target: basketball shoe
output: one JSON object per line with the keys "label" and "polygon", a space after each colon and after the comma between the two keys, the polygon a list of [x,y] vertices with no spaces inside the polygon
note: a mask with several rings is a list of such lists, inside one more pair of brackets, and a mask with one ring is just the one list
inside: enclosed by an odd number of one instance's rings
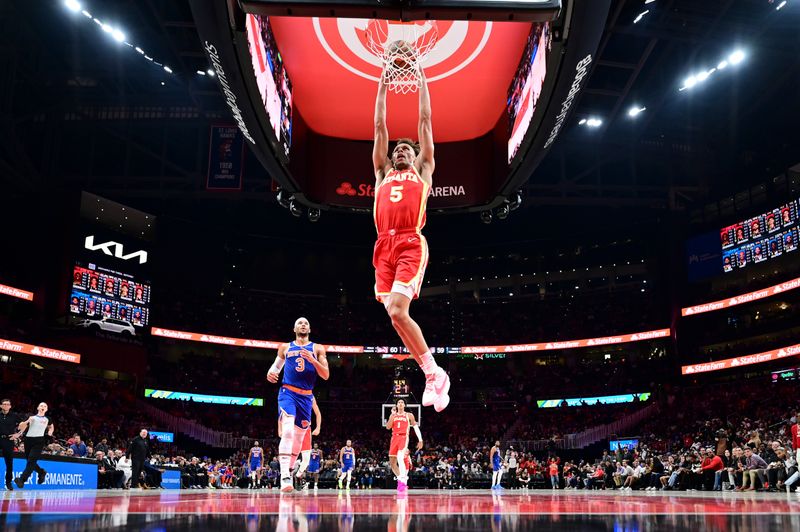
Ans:
{"label": "basketball shoe", "polygon": [[435,411],[440,412],[446,408],[449,404],[450,398],[448,394],[450,387],[450,380],[448,375],[442,368],[438,367],[432,374],[426,376],[426,386],[422,398],[422,402],[423,406],[434,406]]}

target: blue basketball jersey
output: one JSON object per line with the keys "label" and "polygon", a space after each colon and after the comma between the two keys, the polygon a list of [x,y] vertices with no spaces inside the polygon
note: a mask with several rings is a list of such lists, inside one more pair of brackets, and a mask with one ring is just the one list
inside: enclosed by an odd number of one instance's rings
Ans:
{"label": "blue basketball jersey", "polygon": [[292,386],[306,390],[312,390],[316,381],[317,376],[317,372],[314,366],[304,359],[300,354],[301,349],[314,353],[314,343],[311,342],[303,346],[298,346],[295,342],[291,342],[286,352],[286,362],[284,367],[283,384]]}
{"label": "blue basketball jersey", "polygon": [[321,460],[321,452],[316,450],[312,450],[310,455],[309,466],[310,467],[314,466],[315,465],[319,465]]}
{"label": "blue basketball jersey", "polygon": [[352,464],[354,459],[354,451],[352,447],[345,447],[342,455],[342,459],[343,463],[348,464]]}
{"label": "blue basketball jersey", "polygon": [[262,458],[262,448],[258,447],[253,447],[251,450],[252,455],[251,457],[251,461],[254,462],[261,462]]}

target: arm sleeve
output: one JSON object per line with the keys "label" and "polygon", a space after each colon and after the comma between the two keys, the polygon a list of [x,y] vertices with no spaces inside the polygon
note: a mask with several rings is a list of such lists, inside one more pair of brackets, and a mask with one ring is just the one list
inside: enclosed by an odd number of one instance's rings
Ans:
{"label": "arm sleeve", "polygon": [[423,440],[419,426],[415,424],[412,427],[419,441],[423,441]]}
{"label": "arm sleeve", "polygon": [[279,356],[277,356],[271,367],[269,371],[271,373],[280,373],[281,369],[284,367],[285,363],[285,359]]}

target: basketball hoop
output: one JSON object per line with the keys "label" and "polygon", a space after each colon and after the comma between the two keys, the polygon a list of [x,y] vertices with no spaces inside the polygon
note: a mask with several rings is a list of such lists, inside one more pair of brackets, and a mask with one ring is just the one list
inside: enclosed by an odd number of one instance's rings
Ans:
{"label": "basketball hoop", "polygon": [[366,27],[366,43],[369,49],[384,65],[382,79],[393,92],[400,94],[415,92],[419,86],[419,72],[422,63],[435,46],[438,40],[438,27],[436,21],[405,22],[382,20],[371,20]]}

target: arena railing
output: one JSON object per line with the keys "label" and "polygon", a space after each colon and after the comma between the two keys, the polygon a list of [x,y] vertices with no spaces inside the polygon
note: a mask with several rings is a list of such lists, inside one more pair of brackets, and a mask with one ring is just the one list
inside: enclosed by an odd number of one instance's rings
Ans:
{"label": "arena railing", "polygon": [[[512,353],[531,352],[603,346],[665,338],[671,337],[671,328],[653,330],[609,336],[562,341],[552,341],[535,343],[477,346],[461,346],[431,347],[431,352],[436,355],[447,354],[470,354],[481,355],[497,353]],[[231,337],[167,329],[158,327],[151,327],[151,335],[178,340],[193,341],[233,346],[276,350],[284,342]],[[326,350],[331,353],[354,354],[381,354],[388,358],[408,358],[408,352],[404,347],[384,346],[327,345]]]}
{"label": "arena railing", "polygon": [[521,449],[525,452],[532,451],[542,451],[552,449],[581,449],[615,435],[629,430],[658,412],[659,404],[653,403],[648,406],[620,419],[610,423],[589,428],[580,432],[566,435],[562,438],[534,440],[508,440],[506,444],[513,444],[516,448]]}
{"label": "arena railing", "polygon": [[143,401],[138,401],[142,410],[161,426],[175,432],[179,432],[212,447],[221,448],[233,448],[237,447],[240,439],[230,433],[213,430],[197,422],[183,418],[178,417],[163,411]]}
{"label": "arena railing", "polygon": [[565,448],[572,449],[580,449],[607,438],[612,435],[624,432],[632,428],[644,420],[659,412],[659,406],[656,402],[648,406],[609,424],[593,427],[579,433],[567,435],[565,438]]}

